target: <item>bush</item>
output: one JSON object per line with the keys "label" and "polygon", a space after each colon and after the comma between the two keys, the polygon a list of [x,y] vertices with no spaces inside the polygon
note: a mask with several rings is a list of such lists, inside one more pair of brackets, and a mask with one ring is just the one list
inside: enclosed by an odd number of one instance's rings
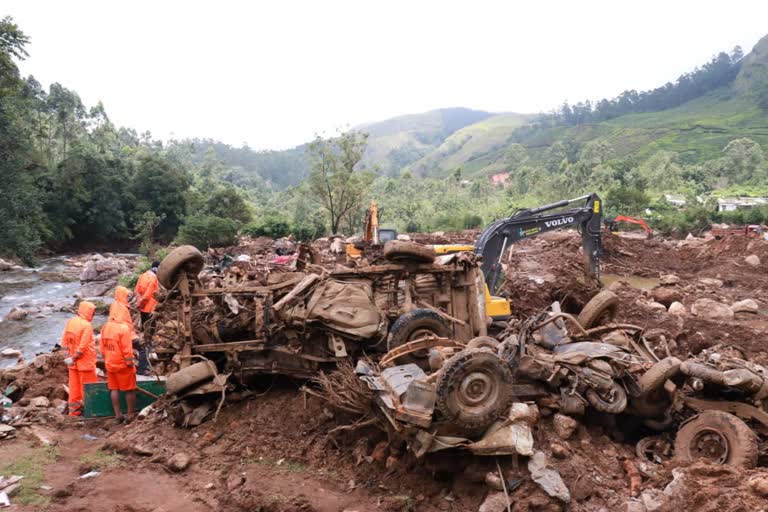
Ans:
{"label": "bush", "polygon": [[279,238],[287,236],[292,231],[289,222],[284,219],[276,217],[270,217],[260,221],[251,223],[242,228],[241,233],[248,236],[257,237],[263,236],[273,238]]}
{"label": "bush", "polygon": [[193,245],[199,249],[204,250],[210,247],[218,247],[236,244],[239,223],[231,219],[227,219],[213,216],[203,215],[193,215],[186,218],[178,233],[177,242],[181,244],[188,244]]}
{"label": "bush", "polygon": [[463,229],[475,229],[483,226],[483,219],[478,215],[466,214],[463,219]]}

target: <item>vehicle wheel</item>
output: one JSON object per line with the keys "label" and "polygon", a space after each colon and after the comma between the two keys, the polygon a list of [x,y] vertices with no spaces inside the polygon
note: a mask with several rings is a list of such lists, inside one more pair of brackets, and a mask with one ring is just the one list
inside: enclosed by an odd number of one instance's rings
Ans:
{"label": "vehicle wheel", "polygon": [[587,400],[596,410],[611,414],[619,414],[625,410],[627,406],[627,396],[626,392],[619,382],[614,382],[609,390],[605,391],[593,389],[587,390],[586,395]]}
{"label": "vehicle wheel", "polygon": [[661,388],[667,380],[677,375],[680,371],[681,361],[675,357],[667,357],[656,363],[638,379],[638,383],[643,396]]}
{"label": "vehicle wheel", "polygon": [[384,246],[384,254],[385,258],[391,261],[412,261],[422,263],[431,263],[435,261],[436,254],[433,248],[411,242],[394,240],[387,242]]}
{"label": "vehicle wheel", "polygon": [[483,432],[497,419],[507,415],[513,398],[512,391],[513,376],[511,370],[507,364],[495,355],[484,349],[469,349],[457,353],[445,363],[438,376],[436,387],[436,408],[451,425],[470,435]]}
{"label": "vehicle wheel", "polygon": [[619,298],[614,292],[605,289],[593,297],[584,307],[577,318],[578,321],[585,330],[599,325],[613,318],[618,308]]}
{"label": "vehicle wheel", "polygon": [[[399,317],[392,325],[389,332],[387,346],[388,350],[391,350],[406,343],[431,335],[439,337],[450,337],[452,333],[450,328],[442,317],[434,311],[427,309],[415,309]],[[425,350],[423,356],[420,352],[413,355],[419,355],[423,358],[428,357]]]}
{"label": "vehicle wheel", "polygon": [[169,376],[166,381],[166,392],[170,395],[175,395],[189,387],[212,378],[216,375],[216,371],[214,363],[210,361],[203,361],[193,364],[174,373]]}
{"label": "vehicle wheel", "polygon": [[467,343],[466,349],[487,349],[496,355],[501,344],[499,341],[492,337],[488,336],[481,336],[474,338]]}
{"label": "vehicle wheel", "polygon": [[692,419],[679,430],[675,442],[675,457],[686,462],[703,459],[715,464],[736,466],[742,468],[755,468],[758,458],[758,445],[756,436],[746,423],[732,414],[721,411],[705,411]]}
{"label": "vehicle wheel", "polygon": [[173,288],[177,282],[179,272],[183,271],[196,277],[204,266],[204,258],[201,252],[193,246],[189,245],[185,245],[177,248],[172,251],[162,261],[157,272],[157,276],[160,283],[164,288],[169,289]]}
{"label": "vehicle wheel", "polygon": [[641,439],[636,445],[636,455],[640,460],[658,464],[668,461],[671,457],[672,449],[671,443],[663,436],[649,436]]}

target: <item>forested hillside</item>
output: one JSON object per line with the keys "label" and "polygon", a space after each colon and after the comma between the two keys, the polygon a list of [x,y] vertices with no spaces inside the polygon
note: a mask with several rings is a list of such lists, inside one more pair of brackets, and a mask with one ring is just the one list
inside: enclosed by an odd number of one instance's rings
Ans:
{"label": "forested hillside", "polygon": [[[520,207],[596,191],[603,195],[609,213],[649,215],[658,229],[681,232],[720,218],[694,198],[730,194],[768,194],[768,36],[744,57],[740,49],[716,55],[703,66],[651,91],[627,91],[612,99],[562,106],[545,115],[497,114],[460,108],[444,109],[372,123],[286,151],[256,151],[203,138],[165,141],[111,122],[106,105],[85,106],[76,92],[57,82],[45,87],[32,77],[20,77],[18,62],[28,57],[29,39],[9,17],[0,21],[0,255],[30,261],[44,248],[52,250],[136,246],[149,253],[172,240],[204,246],[230,244],[238,233],[308,239],[332,232],[353,233],[360,229],[366,206],[375,198],[383,211],[383,224],[402,230],[444,230],[480,227]],[[687,195],[690,207],[679,211],[658,200],[665,192]],[[768,221],[768,212],[757,208],[745,216],[725,220],[757,222]],[[510,172],[507,187],[491,186],[490,173]]]}

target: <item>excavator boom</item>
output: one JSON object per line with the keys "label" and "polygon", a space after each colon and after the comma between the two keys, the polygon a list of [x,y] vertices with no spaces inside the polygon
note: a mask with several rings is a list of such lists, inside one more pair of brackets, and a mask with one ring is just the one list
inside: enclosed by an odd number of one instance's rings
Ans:
{"label": "excavator boom", "polygon": [[[482,256],[482,270],[491,295],[496,293],[501,284],[500,279],[502,272],[501,260],[506,250],[514,243],[522,239],[532,237],[544,232],[570,227],[577,227],[581,233],[585,255],[589,260],[589,270],[592,275],[599,279],[599,260],[602,251],[601,240],[601,227],[602,207],[600,197],[595,193],[569,200],[565,200],[535,208],[518,211],[511,217],[494,222],[480,235],[475,246],[475,253]],[[554,211],[569,206],[573,207],[564,210]]]}

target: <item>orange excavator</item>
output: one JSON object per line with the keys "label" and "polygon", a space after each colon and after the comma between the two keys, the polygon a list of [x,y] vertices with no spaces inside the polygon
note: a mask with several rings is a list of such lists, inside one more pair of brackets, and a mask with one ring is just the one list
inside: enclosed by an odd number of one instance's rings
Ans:
{"label": "orange excavator", "polygon": [[623,215],[619,215],[612,219],[607,219],[604,221],[607,229],[611,232],[615,232],[618,231],[618,223],[625,223],[634,224],[640,226],[646,233],[649,239],[653,237],[653,232],[645,221],[645,220],[638,218]]}
{"label": "orange excavator", "polygon": [[367,246],[377,246],[382,245],[388,241],[397,239],[398,234],[396,230],[387,228],[379,228],[379,210],[376,201],[372,199],[370,207],[366,212],[362,240],[355,243],[348,243],[346,247],[346,253],[349,258],[355,259],[362,257],[362,250]]}

